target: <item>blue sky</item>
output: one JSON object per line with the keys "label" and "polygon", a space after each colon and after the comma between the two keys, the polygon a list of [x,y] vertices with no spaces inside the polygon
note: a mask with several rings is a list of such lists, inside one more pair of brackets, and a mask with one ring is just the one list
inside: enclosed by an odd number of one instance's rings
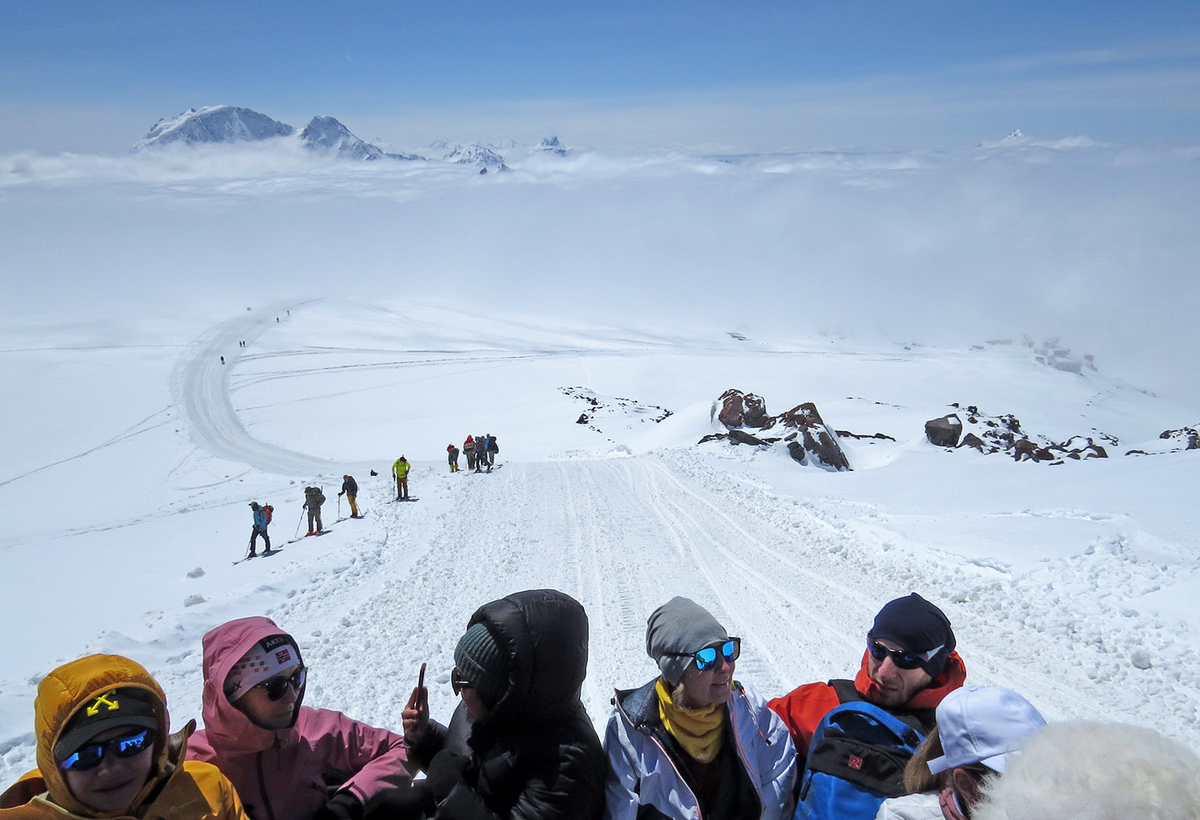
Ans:
{"label": "blue sky", "polygon": [[841,2],[628,2],[584,3],[244,2],[171,3],[130,0],[114,2],[0,3],[0,104],[16,122],[0,149],[122,150],[159,119],[192,107],[222,103],[247,106],[300,126],[313,114],[336,115],[363,137],[414,142],[442,137],[497,140],[574,127],[563,139],[635,144],[659,139],[755,148],[790,145],[901,147],[954,145],[1001,137],[1014,127],[1048,138],[1084,134],[1100,140],[1194,144],[1200,119],[1200,3],[1190,2]]}

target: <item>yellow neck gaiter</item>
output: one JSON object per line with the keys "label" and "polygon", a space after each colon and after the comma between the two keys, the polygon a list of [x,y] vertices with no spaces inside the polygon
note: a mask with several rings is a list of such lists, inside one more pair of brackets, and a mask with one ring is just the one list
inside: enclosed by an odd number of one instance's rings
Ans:
{"label": "yellow neck gaiter", "polygon": [[690,709],[673,703],[661,677],[655,685],[659,701],[659,715],[665,727],[690,757],[701,763],[708,763],[715,759],[722,745],[726,725],[724,704],[716,704],[696,709]]}

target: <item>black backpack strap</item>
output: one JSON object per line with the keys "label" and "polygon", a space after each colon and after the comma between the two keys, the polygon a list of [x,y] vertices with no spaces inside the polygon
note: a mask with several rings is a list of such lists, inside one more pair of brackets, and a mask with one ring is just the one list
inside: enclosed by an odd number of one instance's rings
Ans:
{"label": "black backpack strap", "polygon": [[[922,737],[928,734],[936,724],[936,712],[934,708],[924,709],[884,709],[890,714],[919,732]],[[841,704],[867,700],[856,687],[853,680],[846,679],[835,679],[827,682],[833,688]]]}
{"label": "black backpack strap", "polygon": [[828,681],[828,685],[833,688],[841,704],[866,700],[855,686],[853,681],[848,679],[834,679]]}

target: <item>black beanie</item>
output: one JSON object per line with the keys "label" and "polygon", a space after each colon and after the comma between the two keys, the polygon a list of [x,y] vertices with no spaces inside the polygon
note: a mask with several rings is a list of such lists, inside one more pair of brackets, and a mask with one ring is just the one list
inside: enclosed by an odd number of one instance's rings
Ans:
{"label": "black beanie", "polygon": [[944,669],[947,658],[956,647],[956,640],[948,618],[939,608],[916,593],[890,601],[880,610],[868,635],[868,639],[884,639],[894,642],[903,650],[910,653],[919,654],[937,650],[921,667],[933,678],[938,677]]}
{"label": "black beanie", "polygon": [[509,689],[509,660],[484,623],[476,623],[467,630],[457,643],[454,653],[455,664],[466,679],[473,685],[484,704],[490,707],[494,707]]}

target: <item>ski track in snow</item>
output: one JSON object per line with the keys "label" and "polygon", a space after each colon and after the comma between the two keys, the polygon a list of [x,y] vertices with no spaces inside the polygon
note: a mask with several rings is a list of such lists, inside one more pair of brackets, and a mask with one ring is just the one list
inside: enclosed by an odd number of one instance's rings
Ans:
{"label": "ski track in snow", "polygon": [[[432,715],[446,720],[456,700],[448,685],[454,645],[476,606],[522,588],[561,588],[584,603],[591,621],[590,666],[583,699],[599,730],[604,726],[613,689],[641,685],[657,671],[644,652],[645,617],[677,593],[696,599],[745,642],[736,677],[773,697],[805,682],[855,674],[872,617],[881,603],[915,588],[948,610],[973,683],[1007,685],[1025,694],[1052,719],[1078,717],[1146,723],[1200,749],[1200,660],[1185,629],[1123,608],[1126,592],[1151,588],[1165,568],[1134,557],[1121,536],[1023,577],[916,547],[890,528],[887,517],[865,503],[790,499],[740,477],[695,449],[670,449],[633,457],[508,462],[490,474],[417,467],[410,479],[416,502],[393,503],[386,477],[361,482],[362,521],[336,520],[329,535],[286,545],[268,573],[229,593],[232,600],[264,599],[262,611],[295,634],[312,672],[307,702],[396,729],[421,662],[427,662]],[[284,475],[331,471],[336,463],[259,442],[240,423],[229,399],[230,350],[276,325],[272,308],[219,325],[194,343],[175,370],[172,386],[196,444],[213,455]],[[102,633],[89,651],[119,651],[145,659],[168,693],[176,725],[200,713],[200,635],[220,620],[220,611],[199,607],[148,614],[142,627],[128,635]],[[32,735],[0,739],[0,772],[12,778],[34,764]],[[1135,649],[1149,651],[1154,667],[1138,670],[1129,660]]]}

